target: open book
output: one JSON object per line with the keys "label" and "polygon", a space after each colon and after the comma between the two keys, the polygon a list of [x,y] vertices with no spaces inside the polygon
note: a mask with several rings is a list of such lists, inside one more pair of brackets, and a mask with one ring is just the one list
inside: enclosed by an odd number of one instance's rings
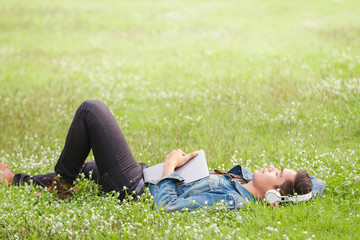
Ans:
{"label": "open book", "polygon": [[[209,176],[209,172],[207,162],[205,156],[204,150],[199,150],[197,156],[191,159],[184,165],[180,167],[175,169],[175,172],[185,179],[184,183],[189,183],[200,179]],[[143,172],[144,182],[149,182],[154,183],[162,177],[164,167],[164,163],[163,163],[144,169]]]}

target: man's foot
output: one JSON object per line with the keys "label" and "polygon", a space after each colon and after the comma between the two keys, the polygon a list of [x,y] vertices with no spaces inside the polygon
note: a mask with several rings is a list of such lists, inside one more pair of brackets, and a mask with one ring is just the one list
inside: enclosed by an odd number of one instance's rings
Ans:
{"label": "man's foot", "polygon": [[56,192],[57,196],[61,199],[65,199],[69,197],[73,196],[74,193],[78,191],[78,189],[77,188],[73,186],[65,180],[63,180],[57,177],[54,177],[47,187],[50,192]]}
{"label": "man's foot", "polygon": [[8,185],[12,185],[14,176],[15,176],[15,173],[14,173],[8,168],[6,164],[0,162],[0,180],[1,182],[5,182]]}

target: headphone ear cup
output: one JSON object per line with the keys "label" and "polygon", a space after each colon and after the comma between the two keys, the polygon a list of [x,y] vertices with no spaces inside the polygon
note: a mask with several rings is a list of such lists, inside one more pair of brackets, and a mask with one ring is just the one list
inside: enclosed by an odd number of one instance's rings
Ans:
{"label": "headphone ear cup", "polygon": [[270,203],[274,203],[280,201],[281,201],[281,195],[277,190],[271,189],[273,190],[270,190],[265,193],[265,197],[264,197],[266,201],[268,201]]}

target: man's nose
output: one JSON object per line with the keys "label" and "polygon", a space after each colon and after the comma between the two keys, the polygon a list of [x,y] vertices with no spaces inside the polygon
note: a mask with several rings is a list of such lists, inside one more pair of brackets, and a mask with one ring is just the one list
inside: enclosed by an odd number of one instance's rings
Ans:
{"label": "man's nose", "polygon": [[269,165],[269,171],[277,171],[277,170],[273,165]]}

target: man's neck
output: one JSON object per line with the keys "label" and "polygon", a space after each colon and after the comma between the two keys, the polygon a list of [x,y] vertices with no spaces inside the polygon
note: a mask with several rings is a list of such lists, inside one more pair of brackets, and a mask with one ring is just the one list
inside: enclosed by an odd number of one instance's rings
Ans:
{"label": "man's neck", "polygon": [[250,182],[242,184],[243,188],[244,187],[252,194],[258,199],[261,200],[263,199],[265,194],[260,192],[253,184],[253,181],[250,181]]}

